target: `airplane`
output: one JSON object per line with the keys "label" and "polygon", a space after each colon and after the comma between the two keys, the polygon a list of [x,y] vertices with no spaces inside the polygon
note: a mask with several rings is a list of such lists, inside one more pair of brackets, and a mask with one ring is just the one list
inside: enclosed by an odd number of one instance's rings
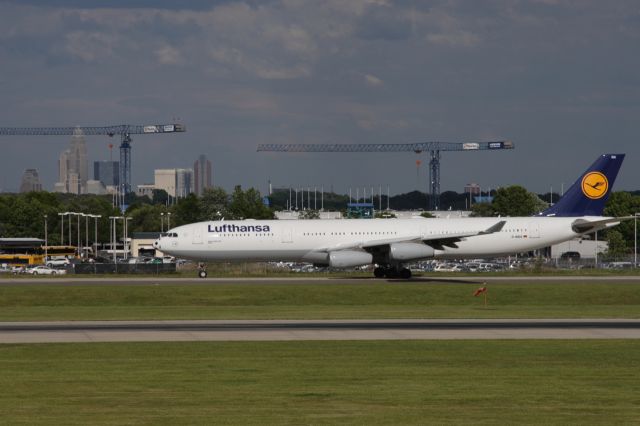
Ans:
{"label": "airplane", "polygon": [[[621,154],[606,154],[600,156],[576,181],[558,202],[542,212],[530,217],[493,217],[382,219],[308,220],[270,220],[208,221],[178,226],[161,235],[154,243],[154,247],[166,254],[191,260],[228,262],[261,261],[305,262],[338,268],[344,268],[375,264],[374,277],[411,279],[411,272],[404,264],[426,259],[452,259],[496,257],[536,250],[619,224],[624,218],[602,217],[603,210],[625,155]],[[199,268],[198,274],[202,279],[207,276],[206,268]]]}

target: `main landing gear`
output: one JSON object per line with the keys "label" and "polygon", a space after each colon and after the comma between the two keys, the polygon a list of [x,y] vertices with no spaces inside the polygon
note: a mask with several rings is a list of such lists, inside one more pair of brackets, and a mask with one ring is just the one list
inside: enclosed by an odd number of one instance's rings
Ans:
{"label": "main landing gear", "polygon": [[410,279],[412,275],[411,270],[407,268],[383,267],[379,266],[374,269],[374,276],[377,278],[393,278]]}
{"label": "main landing gear", "polygon": [[202,263],[199,263],[198,266],[198,274],[199,278],[206,278],[207,276],[206,264]]}

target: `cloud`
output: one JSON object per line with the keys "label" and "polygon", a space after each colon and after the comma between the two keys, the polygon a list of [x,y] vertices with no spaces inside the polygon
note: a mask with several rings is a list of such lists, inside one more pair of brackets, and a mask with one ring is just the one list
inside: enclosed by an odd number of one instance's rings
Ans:
{"label": "cloud", "polygon": [[368,86],[375,87],[382,86],[384,83],[381,79],[375,76],[369,74],[365,74],[364,79],[365,77],[365,82]]}
{"label": "cloud", "polygon": [[179,64],[185,62],[179,50],[172,46],[168,45],[164,45],[156,49],[155,53],[158,60],[161,64]]}
{"label": "cloud", "polygon": [[64,51],[72,56],[87,62],[100,61],[106,61],[114,55],[114,50],[118,44],[119,38],[117,35],[99,32],[74,31],[65,36],[65,40]]}

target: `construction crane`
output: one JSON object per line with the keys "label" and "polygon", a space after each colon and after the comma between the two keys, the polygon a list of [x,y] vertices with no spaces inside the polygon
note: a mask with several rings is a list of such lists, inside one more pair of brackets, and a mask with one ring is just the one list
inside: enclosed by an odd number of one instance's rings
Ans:
{"label": "construction crane", "polygon": [[84,135],[90,136],[95,135],[105,135],[111,137],[117,135],[121,135],[119,174],[119,181],[122,192],[127,193],[131,192],[131,135],[138,134],[152,134],[165,133],[186,132],[186,127],[182,124],[172,123],[174,124],[148,125],[127,125],[129,124],[99,127],[85,127],[81,126],[69,127],[0,127],[0,136],[57,136],[72,135],[80,129]]}
{"label": "construction crane", "polygon": [[418,154],[425,152],[429,152],[429,185],[430,189],[429,210],[438,210],[440,194],[440,156],[442,151],[470,151],[511,149],[515,147],[512,141],[504,140],[502,141],[474,142],[459,143],[447,142],[432,142],[397,144],[259,144],[257,150],[259,152],[363,152],[376,152],[380,153],[397,152],[414,152]]}

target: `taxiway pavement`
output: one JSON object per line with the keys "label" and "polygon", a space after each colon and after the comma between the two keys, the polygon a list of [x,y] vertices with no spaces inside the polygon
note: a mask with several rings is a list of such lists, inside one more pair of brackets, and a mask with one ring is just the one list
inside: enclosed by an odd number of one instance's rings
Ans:
{"label": "taxiway pavement", "polygon": [[640,339],[640,320],[614,319],[583,319],[551,320],[547,319],[467,320],[263,320],[159,321],[73,321],[51,322],[0,322],[0,343],[103,342],[164,341],[283,341],[306,340],[395,340],[430,339],[446,340],[463,339]]}

